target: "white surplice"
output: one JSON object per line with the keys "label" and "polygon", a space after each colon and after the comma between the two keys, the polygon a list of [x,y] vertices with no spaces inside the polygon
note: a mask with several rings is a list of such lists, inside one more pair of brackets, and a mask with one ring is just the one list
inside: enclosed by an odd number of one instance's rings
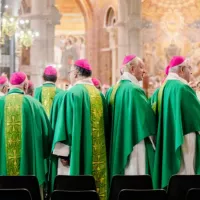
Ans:
{"label": "white surplice", "polygon": [[2,92],[0,92],[0,97],[4,96],[6,95]]}
{"label": "white surplice", "polygon": [[[133,147],[133,150],[129,157],[129,159],[125,169],[125,175],[142,175],[146,174],[146,154],[145,143],[143,139],[142,141]],[[136,79],[137,78],[128,72],[124,72],[122,76],[121,76],[119,81],[124,80],[128,80],[132,82],[134,84],[140,87],[142,87],[141,86],[140,82]],[[152,141],[152,139],[150,137],[151,143]],[[155,149],[155,147],[152,143],[153,147],[154,146]]]}
{"label": "white surplice", "polygon": [[[59,156],[68,157],[70,152],[70,148],[69,146],[64,144],[60,142],[59,142],[57,143],[56,143],[53,153],[55,155]],[[70,167],[68,166],[64,166],[62,163],[60,157],[58,160],[58,165],[57,174],[60,175],[70,175]],[[80,80],[76,82],[73,86],[69,85],[71,86],[66,90],[69,90],[74,86],[78,84],[81,84],[94,85],[91,78],[86,78],[81,80]]]}
{"label": "white surplice", "polygon": [[[182,157],[180,170],[178,174],[179,175],[194,175],[195,173],[195,158],[196,140],[196,133],[194,132],[190,133],[189,133],[184,136],[184,142],[182,146],[181,145],[182,153]],[[167,80],[178,80],[182,82],[183,83],[188,85],[188,82],[184,79],[179,76],[175,73],[169,73],[166,79]]]}

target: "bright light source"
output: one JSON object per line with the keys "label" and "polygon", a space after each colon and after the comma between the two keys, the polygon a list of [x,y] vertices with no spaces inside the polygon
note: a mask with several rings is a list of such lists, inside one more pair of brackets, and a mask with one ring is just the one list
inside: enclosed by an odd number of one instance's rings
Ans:
{"label": "bright light source", "polygon": [[25,23],[24,20],[20,20],[20,24],[24,24]]}
{"label": "bright light source", "polygon": [[39,37],[40,34],[38,33],[40,32],[36,32],[35,35],[37,37]]}
{"label": "bright light source", "polygon": [[14,22],[14,18],[10,18],[10,21],[13,22]]}
{"label": "bright light source", "polygon": [[17,36],[15,37],[19,37],[20,35],[20,33],[18,31],[15,35]]}

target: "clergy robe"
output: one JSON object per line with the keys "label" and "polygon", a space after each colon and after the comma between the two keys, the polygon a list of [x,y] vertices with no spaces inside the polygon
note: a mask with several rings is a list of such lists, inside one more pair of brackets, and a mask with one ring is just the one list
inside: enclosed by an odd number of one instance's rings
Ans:
{"label": "clergy robe", "polygon": [[[63,92],[59,92],[55,97],[52,106],[50,117],[50,122],[52,126],[53,131],[55,130],[57,119],[58,121],[58,114],[60,107],[61,103],[66,92],[67,91],[61,91]],[[58,142],[55,146],[53,153],[58,156],[67,157],[69,156],[69,146],[64,144],[60,142]],[[69,166],[64,166],[62,163],[60,157],[58,160],[58,164],[57,175],[69,175]]]}
{"label": "clergy robe", "polygon": [[156,142],[156,150],[154,167],[153,176],[153,182],[154,188],[164,188],[168,185],[170,177],[175,174],[183,174],[185,175],[200,174],[200,137],[198,131],[200,131],[200,104],[198,100],[195,92],[192,88],[188,86],[187,82],[176,74],[170,72],[164,84],[160,88],[153,97],[152,102],[152,106],[156,114],[157,122],[158,126]]}
{"label": "clergy robe", "polygon": [[156,133],[155,118],[153,111],[150,106],[144,92],[136,78],[129,73],[128,72],[124,72],[119,81],[116,85],[109,90],[106,97],[109,105],[109,116],[111,120],[109,124],[112,124],[111,131],[110,157],[109,162],[111,174],[111,178],[115,175],[119,174],[126,175],[140,175],[152,173],[151,172],[154,156],[154,151],[152,141],[149,137],[154,135]]}
{"label": "clergy robe", "polygon": [[54,137],[52,151],[53,152],[52,159],[52,166],[51,183],[53,184],[58,168],[58,157],[54,155],[57,153],[54,150],[57,144],[62,142],[64,144],[69,146],[68,150],[67,150],[70,157],[70,170],[69,175],[93,175],[95,179],[98,192],[101,200],[107,199],[108,180],[107,173],[107,168],[106,145],[105,138],[106,130],[105,123],[104,110],[106,110],[106,104],[105,100],[103,96],[94,86],[90,78],[76,83],[76,85],[69,89],[65,94],[61,102],[54,131]]}
{"label": "clergy robe", "polygon": [[55,86],[55,83],[51,82],[47,82],[45,83],[40,87],[36,88],[34,94],[34,98],[35,98],[43,105],[48,117],[50,116],[51,109],[54,97],[55,97],[55,95],[62,91],[64,91],[60,89]]}
{"label": "clergy robe", "polygon": [[45,182],[45,177],[47,173],[46,169],[44,165],[44,160],[50,156],[52,141],[52,129],[46,114],[41,104],[33,98],[29,96],[25,96],[23,91],[19,89],[11,89],[7,95],[0,98],[0,128],[1,126],[0,133],[0,175],[9,175],[13,176],[22,175],[35,175],[38,179],[40,186]]}
{"label": "clergy robe", "polygon": [[62,91],[60,92],[55,96],[53,101],[51,110],[50,117],[49,119],[52,126],[53,130],[55,129],[56,122],[58,119],[58,112],[60,108],[61,103],[66,92],[67,91]]}

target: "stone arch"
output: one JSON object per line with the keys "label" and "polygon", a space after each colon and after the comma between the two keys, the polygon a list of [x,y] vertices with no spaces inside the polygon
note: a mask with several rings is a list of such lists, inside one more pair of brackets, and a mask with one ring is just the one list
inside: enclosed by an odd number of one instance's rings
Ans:
{"label": "stone arch", "polygon": [[86,56],[89,61],[92,62],[92,54],[89,50],[93,49],[92,48],[93,40],[94,39],[92,30],[93,22],[93,10],[92,5],[90,1],[91,0],[75,0],[77,4],[80,8],[84,17],[85,24],[86,42]]}
{"label": "stone arch", "polygon": [[86,26],[86,30],[87,29],[91,26],[92,20],[92,15],[93,11],[92,6],[89,0],[76,0],[77,5],[79,6],[83,14]]}
{"label": "stone arch", "polygon": [[114,25],[116,22],[116,17],[115,12],[112,6],[111,6],[107,9],[104,21],[104,27],[110,27],[114,26]]}

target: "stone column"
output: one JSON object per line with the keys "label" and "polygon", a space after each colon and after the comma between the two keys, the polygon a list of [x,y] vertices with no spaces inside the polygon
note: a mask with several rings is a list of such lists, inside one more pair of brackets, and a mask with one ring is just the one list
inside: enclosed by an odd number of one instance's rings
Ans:
{"label": "stone column", "polygon": [[135,0],[129,0],[128,7],[128,14],[127,25],[128,33],[129,49],[129,53],[133,53],[140,57],[141,55],[141,30],[142,26],[141,11],[141,1]]}
{"label": "stone column", "polygon": [[118,7],[118,21],[116,25],[118,28],[118,65],[117,69],[119,72],[120,68],[120,67],[123,61],[124,56],[129,53],[128,50],[128,34],[126,25],[127,15],[127,5],[126,1],[122,0],[119,0]]}
{"label": "stone column", "polygon": [[109,48],[111,49],[112,53],[112,84],[115,84],[118,77],[119,73],[117,65],[117,48],[116,41],[117,31],[115,27],[109,27],[111,28],[107,28],[107,30],[109,34]]}
{"label": "stone column", "polygon": [[47,64],[53,64],[54,60],[54,42],[55,28],[55,24],[59,23],[60,17],[60,15],[58,11],[53,4],[55,3],[52,1],[47,0],[43,1],[39,0],[32,0],[31,15],[26,17],[32,18],[31,19],[31,29],[32,29],[39,32],[40,36],[35,40],[33,45],[31,48],[31,79],[35,85],[35,87],[36,87],[42,84],[42,76],[43,70]]}
{"label": "stone column", "polygon": [[47,23],[45,18],[43,14],[44,13],[46,12],[45,4],[46,2],[45,1],[37,0],[32,0],[31,7],[31,15],[28,17],[32,16],[31,23],[31,29],[39,32],[39,37],[35,40],[33,46],[32,44],[31,50],[30,57],[31,55],[30,62],[30,69],[31,79],[36,87],[40,85],[42,82],[42,69],[44,68],[45,64],[47,61]]}
{"label": "stone column", "polygon": [[128,1],[123,0],[119,0],[118,15],[118,24],[117,22],[118,30],[118,56],[119,68],[122,61],[123,59],[126,54],[133,54],[133,53],[139,56],[141,56],[141,28],[142,23],[141,16],[141,1],[137,0],[126,0]]}
{"label": "stone column", "polygon": [[[10,52],[9,53],[9,62],[10,74],[11,74],[15,71],[18,66],[16,66],[16,62],[18,65],[18,60],[15,53],[16,48],[14,47],[16,46],[15,43],[15,35],[10,39],[9,44],[9,48]],[[14,1],[10,0],[5,0],[5,5],[8,5],[12,15],[14,16],[18,16],[18,10],[20,5],[20,1],[18,0]]]}

